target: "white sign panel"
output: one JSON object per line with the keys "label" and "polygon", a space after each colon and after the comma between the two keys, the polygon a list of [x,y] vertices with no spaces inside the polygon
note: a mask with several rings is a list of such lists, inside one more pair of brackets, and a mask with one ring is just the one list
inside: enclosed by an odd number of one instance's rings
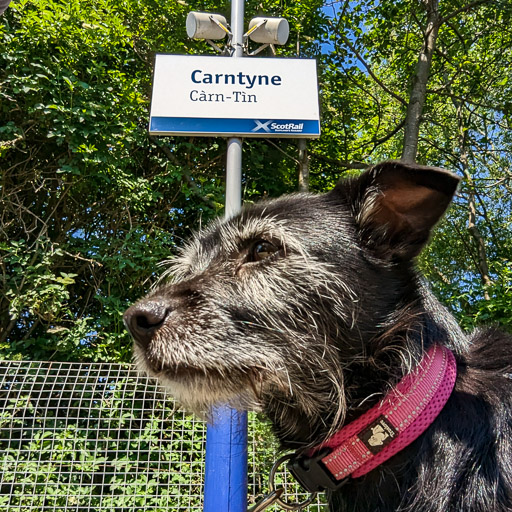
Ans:
{"label": "white sign panel", "polygon": [[208,136],[279,137],[319,137],[320,129],[316,61],[306,59],[209,57],[156,54],[149,131],[151,135],[180,135],[191,134]]}

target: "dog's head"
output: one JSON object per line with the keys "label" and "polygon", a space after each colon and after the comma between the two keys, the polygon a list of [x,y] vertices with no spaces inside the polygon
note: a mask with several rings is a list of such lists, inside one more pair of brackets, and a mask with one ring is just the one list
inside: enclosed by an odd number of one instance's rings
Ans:
{"label": "dog's head", "polygon": [[[432,227],[446,210],[460,180],[442,169],[407,165],[399,162],[386,162],[369,169],[358,178],[342,181],[330,193],[292,195],[246,207],[236,217],[215,223],[189,241],[166,273],[169,280],[129,309],[124,320],[135,340],[135,358],[140,368],[159,378],[185,407],[203,414],[214,403],[227,402],[239,407],[262,408],[271,416],[282,439],[299,443],[311,443],[330,426],[335,427],[342,422],[349,406],[388,381],[395,358],[402,369],[414,358],[403,331],[417,313],[417,284],[412,262],[427,241]],[[401,341],[390,342],[386,333],[395,333]]]}

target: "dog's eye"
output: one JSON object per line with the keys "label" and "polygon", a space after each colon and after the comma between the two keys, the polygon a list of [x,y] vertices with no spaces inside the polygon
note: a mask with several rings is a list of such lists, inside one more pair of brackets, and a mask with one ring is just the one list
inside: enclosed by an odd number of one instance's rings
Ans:
{"label": "dog's eye", "polygon": [[267,258],[273,254],[278,251],[278,248],[270,242],[263,240],[261,240],[255,243],[254,243],[249,252],[249,261],[253,262],[257,262],[263,260]]}

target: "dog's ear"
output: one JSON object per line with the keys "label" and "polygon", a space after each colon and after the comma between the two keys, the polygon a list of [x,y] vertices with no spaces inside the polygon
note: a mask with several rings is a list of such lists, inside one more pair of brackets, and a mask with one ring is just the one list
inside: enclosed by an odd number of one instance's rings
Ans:
{"label": "dog's ear", "polygon": [[366,171],[359,178],[344,184],[340,182],[339,187],[344,187],[349,199],[363,242],[380,258],[393,261],[404,261],[417,256],[428,240],[431,230],[446,210],[457,188],[460,178],[452,173],[440,168],[428,167],[396,161],[388,161],[377,165]]}

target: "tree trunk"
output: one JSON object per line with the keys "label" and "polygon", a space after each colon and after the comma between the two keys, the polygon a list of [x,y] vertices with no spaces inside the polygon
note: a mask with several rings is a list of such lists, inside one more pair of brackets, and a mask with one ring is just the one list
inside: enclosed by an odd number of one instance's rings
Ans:
{"label": "tree trunk", "polygon": [[[468,218],[468,230],[474,240],[477,247],[477,264],[479,273],[480,273],[482,284],[486,287],[492,284],[490,277],[485,244],[485,241],[481,233],[476,224],[476,211],[475,196],[472,190],[469,195],[468,206],[469,217]],[[484,298],[487,300],[491,300],[488,291],[484,288]]]}
{"label": "tree trunk", "polygon": [[299,157],[298,188],[299,192],[309,192],[309,158],[306,143],[307,145],[306,139],[299,139],[298,143],[299,153]]}
{"label": "tree trunk", "polygon": [[[482,284],[486,287],[492,284],[490,277],[484,237],[482,235],[476,223],[477,213],[474,185],[473,179],[469,171],[467,144],[465,125],[463,111],[463,104],[455,104],[457,113],[457,120],[459,132],[458,134],[460,155],[460,160],[463,172],[467,182],[469,191],[468,202],[468,230],[474,241],[477,249],[476,260],[475,262],[481,277]],[[484,288],[484,299],[491,300],[488,291]]]}
{"label": "tree trunk", "polygon": [[420,123],[426,97],[426,90],[434,51],[441,21],[439,10],[439,4],[438,0],[423,0],[427,10],[427,22],[424,37],[424,42],[419,55],[408,104],[404,130],[404,142],[403,147],[402,160],[406,162],[413,162],[416,160],[418,145]]}

